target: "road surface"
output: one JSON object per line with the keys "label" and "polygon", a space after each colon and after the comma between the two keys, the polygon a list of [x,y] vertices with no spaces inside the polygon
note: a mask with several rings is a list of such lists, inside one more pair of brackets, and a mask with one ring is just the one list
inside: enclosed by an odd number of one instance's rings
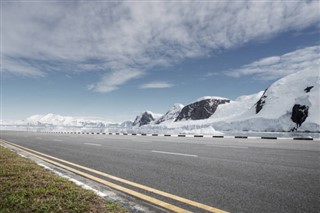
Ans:
{"label": "road surface", "polygon": [[[251,139],[205,138],[135,136],[109,135],[83,135],[17,132],[4,131],[1,135],[2,139],[52,156],[78,164],[163,191],[208,205],[223,210],[231,212],[319,212],[320,208],[320,141],[271,140]],[[194,212],[206,212],[203,210],[158,196],[152,195],[154,197]],[[150,195],[153,194],[140,190],[144,194]]]}

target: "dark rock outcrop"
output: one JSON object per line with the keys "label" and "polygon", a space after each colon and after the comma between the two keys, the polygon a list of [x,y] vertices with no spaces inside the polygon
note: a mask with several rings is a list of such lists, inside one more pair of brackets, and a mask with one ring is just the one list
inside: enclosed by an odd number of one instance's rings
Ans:
{"label": "dark rock outcrop", "polygon": [[301,126],[301,124],[305,121],[308,116],[308,111],[309,107],[304,105],[296,104],[295,104],[292,109],[292,113],[291,120],[296,123],[297,127],[297,128]]}
{"label": "dark rock outcrop", "polygon": [[266,93],[267,89],[266,89],[261,97],[258,101],[255,106],[256,110],[256,114],[258,114],[262,109],[265,103],[265,99],[267,98]]}
{"label": "dark rock outcrop", "polygon": [[191,119],[192,120],[197,120],[206,119],[210,117],[216,111],[217,107],[221,104],[230,103],[230,100],[222,99],[203,99],[205,100],[198,101],[188,105],[183,108],[179,114],[175,121],[179,121],[184,119],[187,120]]}
{"label": "dark rock outcrop", "polygon": [[309,93],[314,86],[309,86],[305,88],[304,91],[307,93]]}
{"label": "dark rock outcrop", "polygon": [[155,120],[155,119],[152,114],[148,112],[145,112],[140,115],[138,115],[132,125],[135,126],[139,126],[139,127],[144,125],[151,124],[149,123]]}

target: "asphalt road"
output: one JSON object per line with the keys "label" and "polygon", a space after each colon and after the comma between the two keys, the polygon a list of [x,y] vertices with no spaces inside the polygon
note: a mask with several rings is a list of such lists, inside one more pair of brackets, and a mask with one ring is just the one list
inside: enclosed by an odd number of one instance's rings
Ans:
{"label": "asphalt road", "polygon": [[[5,140],[56,157],[88,167],[141,184],[227,211],[234,212],[320,212],[320,141],[271,140],[253,139],[186,138],[170,137],[135,136],[85,135],[70,135],[18,132],[2,132],[1,137]],[[197,212],[203,212],[193,207],[169,201],[173,204]]]}

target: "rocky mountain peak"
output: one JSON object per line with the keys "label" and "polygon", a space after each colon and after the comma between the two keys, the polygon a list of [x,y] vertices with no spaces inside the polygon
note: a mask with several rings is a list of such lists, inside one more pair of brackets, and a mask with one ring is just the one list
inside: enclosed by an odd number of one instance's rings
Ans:
{"label": "rocky mountain peak", "polygon": [[197,101],[188,105],[183,108],[178,116],[175,121],[188,120],[197,120],[206,119],[210,117],[216,111],[217,107],[221,104],[230,103],[230,100],[225,99],[221,99],[209,98],[210,99],[205,99]]}
{"label": "rocky mountain peak", "polygon": [[146,111],[148,112],[145,112],[137,116],[135,120],[132,125],[134,126],[138,126],[138,127],[149,124],[156,119],[154,118],[153,113]]}

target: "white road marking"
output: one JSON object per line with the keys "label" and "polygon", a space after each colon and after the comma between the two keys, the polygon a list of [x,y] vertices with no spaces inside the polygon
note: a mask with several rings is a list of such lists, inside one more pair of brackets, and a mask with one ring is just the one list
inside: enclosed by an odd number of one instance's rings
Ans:
{"label": "white road marking", "polygon": [[89,143],[83,143],[86,145],[99,146],[101,146],[101,144]]}
{"label": "white road marking", "polygon": [[160,151],[153,150],[150,152],[159,153],[173,155],[187,156],[192,157],[198,157],[198,155],[185,154],[181,153],[168,152]]}
{"label": "white road marking", "polygon": [[57,139],[53,139],[53,141],[60,142],[64,141],[63,140]]}
{"label": "white road marking", "polygon": [[233,148],[246,149],[249,147],[245,146],[235,146],[221,145],[215,145],[209,144],[211,145],[206,145],[209,146],[213,147],[226,148]]}

